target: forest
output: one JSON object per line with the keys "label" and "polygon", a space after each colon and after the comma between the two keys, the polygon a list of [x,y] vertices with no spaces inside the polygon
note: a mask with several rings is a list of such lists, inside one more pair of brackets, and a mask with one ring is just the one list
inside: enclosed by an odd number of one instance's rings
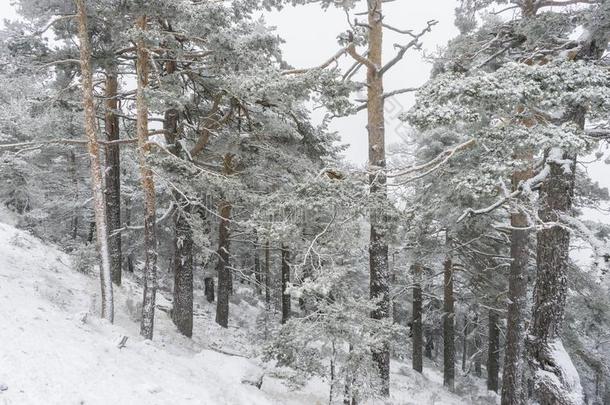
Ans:
{"label": "forest", "polygon": [[[0,404],[393,404],[610,405],[610,182],[607,176],[610,159],[610,0],[440,0],[417,26],[403,26],[400,14],[383,11],[397,3],[407,12],[421,2],[393,0],[4,0],[18,17],[4,20],[0,35]],[[334,52],[308,66],[293,66],[285,57],[286,42],[265,16],[314,7],[323,13],[340,11],[345,16],[333,29]],[[430,74],[416,87],[392,87],[387,75],[405,79],[414,74],[414,57],[422,59]],[[363,165],[349,159],[349,142],[365,139],[367,162]],[[426,45],[437,30],[456,32],[440,47]],[[392,99],[409,94],[413,102],[394,115]],[[367,119],[352,131],[337,130],[336,120],[355,123],[356,115]],[[451,26],[435,19],[435,6],[447,8]],[[400,135],[388,122],[390,113],[401,123]],[[308,36],[326,22],[310,20]]]}

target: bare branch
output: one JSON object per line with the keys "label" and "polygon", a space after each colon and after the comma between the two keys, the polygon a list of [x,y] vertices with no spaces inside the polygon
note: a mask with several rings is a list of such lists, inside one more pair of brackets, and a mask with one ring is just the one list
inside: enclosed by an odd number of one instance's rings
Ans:
{"label": "bare branch", "polygon": [[389,61],[378,73],[383,74],[386,72],[402,59],[407,51],[411,48],[420,46],[419,39],[427,33],[431,31],[432,27],[439,22],[435,20],[429,20],[425,28],[417,34],[415,34],[410,42],[405,45],[395,45],[395,47],[399,48],[399,51],[394,58]]}
{"label": "bare branch", "polygon": [[[415,88],[407,88],[395,90],[388,93],[383,94],[382,98],[385,100],[386,99],[393,96],[409,92],[414,92],[419,90],[421,88],[417,87]],[[358,112],[363,110],[367,108],[367,101],[363,99],[358,99],[355,101],[363,103],[362,104],[355,108],[354,112]]]}
{"label": "bare branch", "polygon": [[359,63],[376,72],[377,71],[379,70],[379,67],[377,66],[371,61],[367,58],[357,53],[355,46],[356,45],[352,42],[347,46],[346,50],[349,55],[352,56],[353,59]]}

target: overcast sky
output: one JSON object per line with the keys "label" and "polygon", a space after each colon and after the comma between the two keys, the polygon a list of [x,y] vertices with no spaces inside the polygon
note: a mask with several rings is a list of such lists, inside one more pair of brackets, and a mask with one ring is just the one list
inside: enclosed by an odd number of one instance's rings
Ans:
{"label": "overcast sky", "polygon": [[[386,75],[385,90],[390,91],[407,87],[418,87],[428,79],[431,65],[423,59],[424,54],[432,54],[456,35],[457,31],[453,24],[454,10],[459,0],[432,0],[424,1],[396,0],[384,4],[385,22],[402,29],[411,29],[416,32],[425,27],[427,21],[434,19],[439,22],[430,33],[423,38],[423,51],[410,50],[401,62]],[[317,3],[305,6],[301,5],[295,7],[289,6],[278,12],[260,12],[269,24],[275,26],[279,35],[286,41],[283,47],[285,59],[296,68],[317,66],[338,51],[339,47],[336,40],[337,36],[349,28],[344,11],[332,8],[323,12]],[[367,154],[366,114],[363,110],[356,116],[335,120],[331,128],[340,132],[343,142],[351,145],[346,155],[349,160],[360,165],[366,164]],[[396,117],[413,104],[413,94],[406,94],[386,100],[386,131],[388,144],[399,141],[399,135],[404,129]],[[604,187],[609,187],[608,165],[599,160],[598,162],[584,166],[595,180],[599,181]],[[393,44],[408,42],[409,38],[391,31],[386,31],[384,39],[384,61],[390,59],[394,54]],[[16,18],[16,12],[10,4],[11,0],[0,0],[0,14],[2,20]],[[596,212],[588,212],[586,216],[608,222],[608,214]],[[353,62],[345,56],[341,62],[341,66],[349,66]],[[365,2],[361,1],[361,5],[354,10],[357,13],[363,11]],[[592,159],[584,156],[582,161],[589,161]],[[605,143],[602,148],[607,149]]]}
{"label": "overcast sky", "polygon": [[[457,5],[457,0],[439,0],[421,1],[397,0],[384,4],[384,21],[392,26],[417,32],[426,26],[427,21],[434,19],[440,21],[430,33],[423,38],[423,52],[413,50],[408,52],[402,61],[393,68],[385,77],[385,92],[408,87],[417,87],[424,83],[429,76],[431,65],[423,59],[424,53],[431,54],[457,34],[453,22],[454,10]],[[339,48],[336,37],[350,28],[343,10],[331,8],[323,12],[317,3],[305,6],[287,7],[280,12],[265,13],[265,17],[269,24],[277,27],[278,34],[287,41],[283,47],[286,60],[295,67],[306,67],[318,65],[336,53]],[[367,159],[366,112],[362,111],[357,116],[335,120],[331,126],[341,134],[343,142],[351,145],[347,154],[348,159],[359,164],[365,164]],[[413,103],[413,94],[405,94],[386,100],[386,122],[387,144],[398,141],[402,125],[397,119],[398,115],[409,108]],[[384,60],[388,60],[395,54],[394,43],[404,44],[411,39],[407,36],[387,30],[384,34]],[[341,66],[350,66],[353,61],[346,56],[342,60]],[[361,6],[354,8],[356,13],[365,11],[365,2],[360,1]],[[366,16],[360,16],[359,20],[365,20]]]}

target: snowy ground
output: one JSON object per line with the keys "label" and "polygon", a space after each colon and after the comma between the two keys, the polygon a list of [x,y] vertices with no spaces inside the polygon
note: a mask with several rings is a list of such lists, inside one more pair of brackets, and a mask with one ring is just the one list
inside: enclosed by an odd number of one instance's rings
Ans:
{"label": "snowy ground", "polygon": [[[279,379],[265,376],[261,389],[243,382],[254,380],[262,374],[266,366],[256,359],[258,350],[251,345],[252,327],[234,316],[237,322],[224,331],[213,322],[213,306],[198,298],[193,341],[178,335],[164,310],[157,310],[154,342],[139,339],[137,317],[140,294],[135,282],[128,280],[115,293],[116,317],[114,326],[98,318],[98,279],[71,270],[70,257],[9,225],[0,223],[0,404],[28,405],[81,404],[203,404],[207,405],[236,404],[286,404],[303,405],[328,403],[328,387],[321,381],[313,382],[301,391],[294,392],[285,387]],[[428,369],[423,376],[412,372],[406,365],[394,364],[392,372],[392,404],[443,404],[454,405],[496,402],[481,397],[477,390],[461,394],[466,400],[441,389],[439,374]],[[161,309],[171,305],[161,296],[158,303]],[[245,303],[235,312],[257,309]],[[119,348],[118,344],[123,336],[129,337],[124,348]],[[249,314],[248,319],[256,319],[255,315]]]}

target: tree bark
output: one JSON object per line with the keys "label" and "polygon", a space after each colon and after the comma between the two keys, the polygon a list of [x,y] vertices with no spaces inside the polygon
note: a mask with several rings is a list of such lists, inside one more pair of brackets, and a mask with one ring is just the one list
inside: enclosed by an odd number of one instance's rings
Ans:
{"label": "tree bark", "polygon": [[474,331],[474,350],[476,350],[474,357],[474,363],[475,375],[480,378],[482,374],[481,361],[481,355],[482,347],[480,327],[479,316],[477,311],[474,317],[473,323]]}
{"label": "tree bark", "polygon": [[264,251],[265,259],[265,300],[268,311],[271,300],[271,291],[270,260],[270,244],[268,240],[265,243]]}
{"label": "tree bark", "polygon": [[211,303],[215,301],[214,280],[212,277],[205,277],[204,280],[204,294],[208,302]]}
{"label": "tree bark", "polygon": [[220,205],[219,243],[218,254],[219,258],[217,267],[218,277],[218,292],[216,316],[216,322],[223,327],[228,327],[229,307],[230,285],[230,280],[231,276],[229,266],[229,262],[230,258],[229,253],[230,244],[229,239],[230,232],[229,228],[229,224],[232,206],[226,201],[222,201]]}
{"label": "tree bark", "polygon": [[444,264],[444,305],[443,328],[444,350],[444,385],[452,391],[455,387],[455,330],[454,321],[455,317],[454,310],[453,283],[453,264],[451,258],[447,258]]}
{"label": "tree bark", "polygon": [[[141,36],[136,40],[137,56],[136,66],[137,74],[137,90],[136,97],[137,119],[136,125],[137,129],[139,163],[141,178],[141,185],[144,195],[144,234],[145,262],[143,272],[143,279],[144,285],[142,315],[140,333],[145,339],[152,339],[153,335],[156,294],[157,250],[156,225],[156,200],[153,173],[147,161],[151,148],[148,138],[148,107],[144,92],[148,85],[149,68],[148,64],[149,54],[144,40]],[[138,17],[136,25],[142,36],[147,27],[147,16]]]}
{"label": "tree bark", "polygon": [[288,321],[291,316],[291,295],[287,291],[290,281],[289,249],[286,245],[282,244],[281,251],[281,277],[282,299],[282,314],[281,323],[283,324]]}
{"label": "tree bark", "polygon": [[423,370],[423,336],[422,313],[422,306],[423,302],[422,295],[422,266],[418,263],[414,263],[413,268],[414,279],[413,286],[413,291],[412,310],[413,314],[412,321],[412,342],[413,346],[412,361],[412,365],[413,369],[421,373]]}
{"label": "tree bark", "polygon": [[[557,344],[561,344],[561,329],[567,296],[567,276],[569,257],[570,231],[562,227],[554,226],[537,232],[537,275],[534,291],[533,312],[528,337],[527,348],[532,384],[536,386],[534,397],[541,405],[562,404],[572,404],[567,398],[570,389],[564,385],[560,390],[547,378],[537,370],[554,373],[563,385],[561,364],[557,364],[553,354]],[[560,215],[570,215],[572,200],[574,176],[573,174],[575,157],[557,150],[557,156],[546,157],[546,162],[550,167],[550,173],[540,188],[540,208],[538,213],[541,220],[545,222],[557,221]],[[571,173],[566,173],[562,164],[551,160],[556,158],[573,161]]]}
{"label": "tree bark", "polygon": [[[122,269],[122,254],[121,233],[115,233],[116,230],[121,228],[121,202],[120,171],[120,156],[119,145],[107,145],[105,149],[105,162],[106,166],[105,187],[105,192],[107,212],[106,214],[107,218],[109,237],[109,247],[113,282],[118,285],[121,285]],[[116,66],[112,64],[106,68],[105,96],[106,98],[105,105],[105,125],[106,139],[109,141],[118,141],[120,136],[118,115],[115,113],[118,109],[118,82]]]}
{"label": "tree bark", "polygon": [[93,87],[93,76],[91,64],[91,47],[87,25],[87,15],[85,0],[76,0],[79,39],[80,43],[80,61],[83,90],[83,101],[85,113],[85,130],[88,142],[87,146],[90,159],[91,180],[95,220],[97,224],[96,229],[97,244],[101,260],[100,272],[102,309],[101,316],[113,323],[114,312],[111,269],[106,218],[106,209],[103,190],[103,176],[97,134]]}
{"label": "tree bark", "polygon": [[[527,215],[516,207],[511,213],[511,261],[509,282],[507,324],[505,358],[502,382],[501,405],[519,405],[523,403],[522,383],[523,379],[523,361],[525,309],[527,294],[527,268],[530,253],[528,247],[529,231],[525,228],[529,227]],[[512,186],[515,191],[520,183],[528,179],[532,176],[531,170],[522,170],[514,173],[512,177]]]}
{"label": "tree bark", "polygon": [[488,373],[487,384],[488,389],[497,393],[499,385],[498,379],[499,371],[499,349],[500,344],[499,339],[500,335],[499,322],[499,314],[494,310],[490,310],[488,319],[489,323],[488,338],[488,349],[487,372]]}
{"label": "tree bark", "polygon": [[[74,188],[75,202],[78,201],[79,192],[78,181],[78,172],[76,164],[76,157],[74,151],[70,150],[68,157],[69,167],[69,171],[72,182]],[[78,237],[78,210],[73,210],[70,225],[71,238],[74,240]]]}
{"label": "tree bark", "polygon": [[[376,206],[371,209],[370,220],[369,264],[370,272],[370,299],[377,301],[377,308],[373,310],[371,315],[373,319],[386,320],[390,317],[390,305],[388,255],[388,245],[385,233],[386,222],[385,207],[387,200],[387,192],[386,177],[384,171],[386,165],[385,148],[383,77],[379,72],[382,64],[382,47],[383,37],[382,14],[382,0],[371,0],[368,4],[368,58],[376,68],[367,66],[367,120],[369,159],[369,170],[372,172],[369,177],[371,202]],[[383,396],[389,396],[390,376],[390,358],[389,341],[381,341],[381,348],[373,350],[373,360],[377,367],[381,384],[379,393]]]}
{"label": "tree bark", "polygon": [[[188,337],[192,337],[193,319],[193,242],[192,231],[189,220],[191,209],[189,200],[180,192],[173,190],[173,197],[179,206],[174,215],[173,256],[172,264],[174,277],[172,320],[182,334]],[[166,111],[164,115],[164,131],[165,139],[172,153],[177,157],[181,157],[181,148],[177,145],[178,133],[178,123],[180,114],[177,109],[173,108]],[[168,60],[165,64],[165,73],[169,75],[176,72],[176,60]]]}

